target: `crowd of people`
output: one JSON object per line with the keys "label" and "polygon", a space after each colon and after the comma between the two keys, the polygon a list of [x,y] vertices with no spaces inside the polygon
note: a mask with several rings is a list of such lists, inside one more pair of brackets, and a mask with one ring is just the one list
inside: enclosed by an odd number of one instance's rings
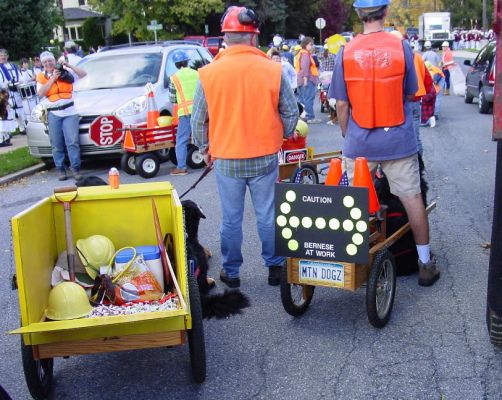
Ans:
{"label": "crowd of people", "polygon": [[486,31],[474,29],[469,30],[455,30],[453,33],[453,50],[472,49],[476,50],[480,50],[487,41],[491,41],[495,39],[495,34],[492,29]]}

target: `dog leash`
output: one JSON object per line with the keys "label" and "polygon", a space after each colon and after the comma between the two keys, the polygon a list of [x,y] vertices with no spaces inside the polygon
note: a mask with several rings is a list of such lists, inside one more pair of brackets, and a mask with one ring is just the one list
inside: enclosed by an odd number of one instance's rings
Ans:
{"label": "dog leash", "polygon": [[213,168],[213,164],[209,164],[211,165],[206,166],[205,170],[189,189],[182,194],[179,198],[180,200],[193,189],[197,186],[199,182],[203,180],[209,173]]}

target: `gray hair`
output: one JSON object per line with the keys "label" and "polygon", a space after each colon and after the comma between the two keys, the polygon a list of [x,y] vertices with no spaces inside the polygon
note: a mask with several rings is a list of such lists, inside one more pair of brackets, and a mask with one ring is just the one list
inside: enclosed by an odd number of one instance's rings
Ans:
{"label": "gray hair", "polygon": [[43,62],[49,59],[51,59],[55,60],[55,58],[52,52],[48,51],[45,51],[40,54],[40,61]]}
{"label": "gray hair", "polygon": [[225,43],[230,46],[233,45],[244,44],[249,45],[250,42],[252,38],[255,34],[254,33],[240,32],[225,32]]}
{"label": "gray hair", "polygon": [[3,48],[0,48],[0,54],[4,54],[8,56],[9,54],[7,50]]}

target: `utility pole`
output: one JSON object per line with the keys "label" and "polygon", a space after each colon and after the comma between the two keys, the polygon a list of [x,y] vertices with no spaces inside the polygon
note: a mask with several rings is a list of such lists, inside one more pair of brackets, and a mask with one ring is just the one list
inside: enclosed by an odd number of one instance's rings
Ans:
{"label": "utility pole", "polygon": [[487,2],[486,0],[482,0],[482,27],[484,31],[488,30],[487,13]]}

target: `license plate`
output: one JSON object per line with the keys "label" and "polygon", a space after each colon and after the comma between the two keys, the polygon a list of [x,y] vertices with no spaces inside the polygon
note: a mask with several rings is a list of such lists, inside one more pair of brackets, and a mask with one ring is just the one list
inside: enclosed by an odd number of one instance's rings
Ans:
{"label": "license plate", "polygon": [[299,260],[299,281],[306,284],[317,285],[343,287],[344,285],[344,267],[342,264],[308,260]]}

